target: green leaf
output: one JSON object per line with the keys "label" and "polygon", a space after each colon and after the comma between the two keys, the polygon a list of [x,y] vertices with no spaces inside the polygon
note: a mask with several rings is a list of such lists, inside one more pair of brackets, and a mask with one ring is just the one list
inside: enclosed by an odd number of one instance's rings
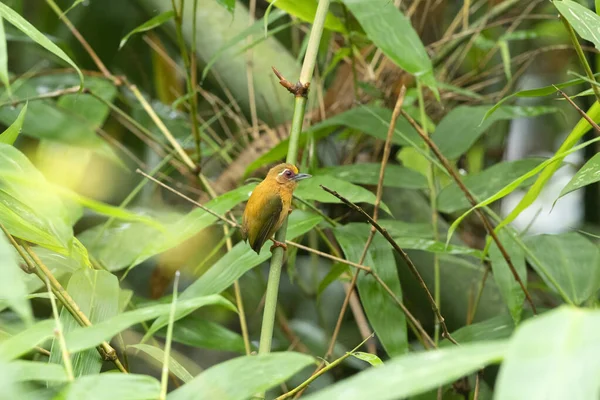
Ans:
{"label": "green leaf", "polygon": [[[265,243],[258,255],[244,242],[239,242],[210,268],[209,270],[193,283],[181,294],[180,299],[182,302],[187,299],[210,295],[220,293],[232,285],[234,281],[241,277],[244,273],[271,258],[271,252],[269,251],[270,243]],[[299,210],[295,210],[288,219],[288,223],[287,238],[293,239],[302,235],[314,228],[322,221],[322,217]],[[148,337],[167,324],[167,317],[161,317],[154,322],[145,337]]]}
{"label": "green leaf", "polygon": [[[135,28],[122,38],[119,45],[119,50],[125,45],[132,35],[139,33],[148,31],[153,29],[161,25],[175,17],[175,12],[172,10],[161,13],[140,25]],[[234,5],[236,0],[233,0]],[[226,1],[231,2],[231,0]]]}
{"label": "green leaf", "polygon": [[328,286],[335,281],[345,272],[349,271],[350,267],[346,264],[342,263],[335,263],[325,277],[320,281],[317,292],[317,297],[319,297]]}
{"label": "green leaf", "polygon": [[[80,309],[89,319],[91,323],[95,325],[113,317],[119,312],[118,307],[119,285],[117,278],[108,272],[101,270],[93,270],[86,267],[72,274],[66,289]],[[74,376],[92,375],[100,373],[103,361],[96,349],[90,349],[86,351],[71,355]],[[65,338],[81,329],[79,324],[64,306],[59,314]],[[50,363],[63,364],[62,351],[59,342],[55,339],[52,344],[50,359]]]}
{"label": "green leaf", "polygon": [[398,220],[382,219],[377,222],[389,232],[392,237],[402,237],[425,238],[433,238],[433,230],[430,223],[420,223],[406,222]]}
{"label": "green leaf", "polygon": [[[134,348],[142,351],[150,356],[161,364],[163,363],[164,357],[164,351],[160,348],[144,344],[138,344],[134,345],[129,345],[128,348]],[[173,374],[186,383],[192,380],[193,376],[178,362],[171,356],[169,358],[169,369]]]}
{"label": "green leaf", "polygon": [[[323,168],[316,171],[313,175],[317,176],[322,175],[327,175],[356,184],[376,186],[378,184],[380,169],[380,164],[374,163],[362,163],[358,164],[354,164]],[[389,187],[413,189],[423,189],[428,188],[426,178],[420,174],[412,170],[402,166],[393,164],[387,164],[383,184],[385,187]]]}
{"label": "green leaf", "polygon": [[[489,256],[490,256],[493,274],[503,299],[508,308],[513,319],[516,325],[520,321],[523,308],[523,303],[525,299],[525,295],[521,287],[514,277],[507,263],[499,249],[494,242],[490,248]],[[519,245],[512,237],[515,233],[511,233],[507,230],[503,230],[498,235],[499,239],[509,256],[511,261],[523,283],[527,288],[527,269],[525,263],[525,256],[523,250]]]}
{"label": "green leaf", "polygon": [[598,32],[598,26],[600,26],[600,17],[593,11],[573,1],[567,0],[562,0],[560,1],[553,1],[554,6],[558,9],[563,18],[565,18],[577,33],[584,39],[592,42],[598,50],[600,48],[600,32]]}
{"label": "green leaf", "polygon": [[[89,327],[81,328],[69,332],[65,335],[65,339],[69,352],[76,352],[96,346],[103,342],[109,340],[118,333],[123,331],[128,328],[144,321],[155,319],[161,316],[168,315],[170,310],[171,304],[162,304],[160,305],[150,306],[116,315],[99,323],[93,325]],[[181,314],[188,314],[193,311],[204,306],[213,305],[219,305],[229,309],[235,312],[235,306],[221,296],[217,295],[211,295],[185,300],[179,301],[176,307],[176,319],[179,319]]]}
{"label": "green leaf", "polygon": [[502,107],[490,117],[484,120],[484,117],[489,110],[489,106],[458,106],[451,111],[441,120],[432,136],[432,140],[436,143],[442,153],[449,159],[456,159],[469,150],[484,132],[486,132],[493,123],[500,120],[507,120],[526,117],[534,117],[551,113],[558,111],[555,107],[537,106],[533,107],[511,106],[506,106]]}
{"label": "green leaf", "polygon": [[[270,3],[274,4],[274,6],[306,22],[313,23],[317,9],[317,1],[313,0],[266,0]],[[328,12],[325,21],[325,28],[337,32],[346,33],[346,29],[343,23],[335,16],[330,12]]]}
{"label": "green leaf", "polygon": [[0,214],[0,218],[7,229],[12,235],[54,250],[63,254],[69,254],[73,236],[72,228],[68,222],[68,210],[60,199],[53,191],[44,177],[23,154],[11,145],[0,143]]}
{"label": "green leaf", "polygon": [[371,366],[376,367],[382,366],[383,364],[382,360],[374,354],[362,352],[353,352],[352,355],[354,357],[369,363]]}
{"label": "green leaf", "polygon": [[19,134],[22,128],[24,119],[27,109],[27,104],[21,109],[21,110],[17,118],[0,136],[0,142],[9,145],[13,145]]}
{"label": "green leaf", "polygon": [[[179,321],[173,327],[173,341],[194,347],[241,353],[245,353],[245,347],[243,337],[236,332],[230,330],[219,324],[194,315],[190,315]],[[157,333],[158,336],[164,337],[166,333],[162,330]]]}
{"label": "green leaf", "polygon": [[228,12],[229,12],[233,15],[235,8],[236,0],[217,0],[217,2],[225,8],[226,8]]}
{"label": "green leaf", "polygon": [[[494,194],[519,177],[541,164],[542,160],[537,158],[532,158],[513,161],[501,162],[490,167],[481,172],[463,177],[463,182],[476,199],[484,199]],[[456,183],[453,182],[441,190],[436,201],[438,210],[445,213],[451,213],[469,208],[471,205]],[[521,184],[521,187],[532,183],[532,179],[528,179]]]}
{"label": "green leaf", "polygon": [[587,161],[583,167],[577,172],[569,182],[562,190],[559,196],[559,198],[567,194],[580,188],[594,183],[600,181],[600,153],[594,155],[591,159]]}
{"label": "green leaf", "polygon": [[37,323],[21,332],[1,342],[0,343],[0,361],[9,361],[18,358],[35,347],[43,343],[54,336],[55,321],[49,319]]}
{"label": "green leaf", "polygon": [[107,228],[102,225],[98,225],[79,234],[78,238],[108,271],[117,271],[130,265],[150,243],[158,243],[158,238],[165,240],[167,236],[178,234],[172,229],[173,221],[182,220],[183,216],[180,212],[145,209],[141,208],[131,210],[140,215],[145,215],[160,223],[166,228],[166,232],[157,230],[154,226],[137,222],[132,223],[115,221]]}
{"label": "green leaf", "polygon": [[483,257],[483,252],[477,249],[471,248],[464,246],[446,244],[442,242],[422,238],[406,237],[398,237],[392,236],[401,248],[406,249],[426,251],[432,253],[455,255],[468,255],[479,258]]}
{"label": "green leaf", "polygon": [[7,43],[4,26],[3,19],[4,18],[0,17],[0,80],[4,85],[10,97],[11,93],[10,82],[8,68],[8,64]]}
{"label": "green leaf", "polygon": [[565,301],[576,305],[580,305],[596,293],[600,287],[600,249],[581,234],[573,232],[556,235],[541,235],[526,237],[524,241],[529,251],[527,255],[528,260],[536,271],[543,278],[547,285],[561,295]]}
{"label": "green leaf", "polygon": [[[204,229],[215,223],[219,218],[199,208],[196,208],[174,223],[167,227],[167,235],[158,235],[151,241],[145,244],[135,259],[129,264],[129,269],[136,265],[157,254],[159,254],[176,246],[184,241],[189,239]],[[245,185],[224,194],[212,200],[205,204],[206,207],[218,215],[223,215],[237,205],[242,202],[247,200],[254,185]]]}
{"label": "green leaf", "polygon": [[[505,339],[509,339],[515,329],[515,323],[510,315],[500,315],[495,317],[479,322],[464,326],[452,333],[453,338],[459,343],[464,344],[469,343]],[[454,345],[448,341],[444,341],[440,343],[440,347],[453,347]],[[530,311],[526,310],[523,314],[523,319],[532,317],[533,315]]]}
{"label": "green leaf", "polygon": [[59,365],[45,362],[40,362],[20,360],[16,360],[9,363],[11,371],[12,379],[17,382],[32,381],[39,381],[62,382],[67,381],[67,376],[63,367]]}
{"label": "green leaf", "polygon": [[[90,94],[79,93],[61,96],[58,100],[33,101],[28,104],[28,112],[23,124],[22,134],[41,139],[47,139],[77,148],[82,148],[93,151],[120,165],[124,165],[111,146],[95,132],[102,124],[108,115],[109,111],[108,106]],[[77,76],[72,74],[48,75],[32,78],[15,88],[14,97],[21,99],[38,96],[42,93],[70,88],[78,84]],[[108,80],[96,77],[87,77],[85,87],[110,103],[115,97],[117,90]],[[15,120],[24,106],[8,107],[10,101],[0,108],[0,122],[9,125]]]}
{"label": "green leaf", "polygon": [[[578,85],[585,83],[585,80],[579,78],[560,83],[538,88],[520,91],[512,94],[502,99],[487,111],[484,117],[484,121],[488,118],[494,113],[507,101],[511,99],[516,97],[521,98],[542,97],[547,96],[553,94],[557,92],[557,88],[562,89],[573,86]],[[595,75],[597,77],[600,73]]]}
{"label": "green leaf", "polygon": [[413,396],[452,382],[461,377],[476,371],[486,365],[499,362],[502,358],[507,348],[507,343],[503,341],[496,341],[463,345],[449,348],[413,353],[391,359],[379,368],[371,368],[366,370],[307,397],[306,400],[328,400],[332,399],[357,400],[393,400]]}
{"label": "green leaf", "polygon": [[75,63],[58,47],[26,20],[13,10],[4,4],[0,2],[0,17],[4,18],[38,44],[72,66],[78,73],[81,87],[83,85],[84,81],[82,73]]}
{"label": "green leaf", "polygon": [[600,345],[597,339],[597,333],[600,329],[600,311],[579,309],[563,306],[558,309],[546,313],[523,323],[511,339],[496,384],[495,399],[561,400],[565,399],[580,400],[597,398],[599,390],[600,360]]}
{"label": "green leaf", "polygon": [[[324,185],[330,189],[334,190],[349,200],[355,203],[364,203],[375,204],[377,198],[373,193],[366,189],[348,182],[329,176],[322,175],[313,177],[300,183],[295,191],[294,195],[305,200],[314,200],[323,203],[342,203],[339,199],[323,190],[320,185]],[[382,201],[381,208],[388,213],[391,213],[388,207]]]}
{"label": "green leaf", "polygon": [[387,57],[404,70],[412,74],[433,90],[437,94],[436,82],[433,73],[433,67],[426,50],[417,33],[412,26],[410,20],[400,12],[393,2],[386,0],[342,0],[362,26],[367,36]]}
{"label": "green leaf", "polygon": [[105,373],[81,377],[75,380],[60,393],[57,399],[64,400],[114,400],[118,399],[137,400],[143,400],[158,399],[160,392],[160,383],[153,377],[146,375],[111,373]]}
{"label": "green leaf", "polygon": [[[557,158],[559,162],[555,162],[548,165],[541,173],[534,184],[511,212],[495,229],[498,230],[510,223],[524,210],[530,206],[537,198],[546,184],[562,164],[564,157],[559,155],[567,152],[573,150],[577,142],[591,129],[591,125],[582,117],[578,123],[569,134],[560,147],[553,158]],[[600,105],[597,101],[592,106],[586,113],[594,122],[600,121]]]}
{"label": "green leaf", "polygon": [[[479,202],[476,206],[472,207],[453,222],[448,231],[447,236],[448,243],[453,233],[464,218],[474,210],[488,205],[500,199],[509,194],[530,178],[542,172],[531,189],[518,205],[522,205],[525,200],[526,204],[523,209],[530,205],[541,191],[546,182],[552,175],[555,170],[562,165],[562,161],[566,156],[600,140],[599,137],[573,147],[569,139],[561,147],[566,147],[565,151],[559,151],[553,156],[513,181],[497,192],[493,195],[484,200]],[[512,213],[496,227],[496,232],[512,221],[516,216],[511,217]],[[600,107],[595,111],[600,113]]]}
{"label": "green leaf", "polygon": [[[405,316],[399,307],[385,290],[372,276],[361,273],[358,278],[357,285],[361,300],[370,324],[373,328],[378,338],[389,355],[394,356],[407,352],[408,348],[407,328]],[[395,259],[389,244],[381,235],[376,235],[373,240],[363,264],[372,268],[394,293],[402,302],[402,291],[396,267]],[[347,259],[354,262],[359,262],[370,230],[369,225],[362,223],[352,223],[334,229],[334,234]]]}
{"label": "green leaf", "polygon": [[28,293],[26,286],[24,282],[25,274],[19,266],[15,251],[4,234],[0,234],[0,300],[5,301],[21,318],[25,322],[29,325],[33,322],[33,316],[31,306],[26,297]]}
{"label": "green leaf", "polygon": [[[219,364],[201,373],[190,382],[175,390],[168,395],[168,400],[187,400],[197,399],[200,393],[204,399],[234,400],[245,400],[260,392],[264,392],[270,388],[282,383],[302,369],[314,363],[314,359],[307,355],[291,352],[277,352],[273,353],[239,357]],[[235,377],[235,384],[232,384],[232,377]]]}

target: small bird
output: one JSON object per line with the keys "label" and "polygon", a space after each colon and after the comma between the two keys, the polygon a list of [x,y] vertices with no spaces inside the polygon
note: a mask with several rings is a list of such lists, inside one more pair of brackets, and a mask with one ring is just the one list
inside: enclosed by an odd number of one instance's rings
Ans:
{"label": "small bird", "polygon": [[283,223],[285,219],[291,211],[292,194],[299,181],[312,176],[308,174],[300,173],[295,165],[283,163],[271,168],[263,181],[253,191],[248,201],[244,211],[241,231],[243,240],[248,242],[254,251],[259,254],[264,243],[268,240],[273,241],[272,251],[275,247],[282,247],[285,251],[287,247],[284,243],[274,240],[273,236]]}

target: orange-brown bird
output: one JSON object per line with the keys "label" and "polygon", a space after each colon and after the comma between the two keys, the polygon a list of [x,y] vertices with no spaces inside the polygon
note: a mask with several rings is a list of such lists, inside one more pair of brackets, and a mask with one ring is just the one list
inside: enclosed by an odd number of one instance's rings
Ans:
{"label": "orange-brown bird", "polygon": [[287,248],[285,244],[275,240],[273,236],[283,223],[285,219],[291,211],[292,194],[299,181],[311,177],[309,174],[299,173],[298,168],[291,164],[280,164],[270,169],[265,179],[253,190],[244,211],[241,231],[243,240],[248,242],[253,250],[258,254],[266,241],[270,239],[274,243],[271,250],[275,247]]}

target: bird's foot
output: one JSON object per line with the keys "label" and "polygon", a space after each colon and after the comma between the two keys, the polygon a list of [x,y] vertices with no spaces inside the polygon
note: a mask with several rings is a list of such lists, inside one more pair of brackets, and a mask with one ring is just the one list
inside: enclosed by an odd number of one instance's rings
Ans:
{"label": "bird's foot", "polygon": [[292,213],[293,209],[291,207],[288,211],[288,215],[290,215]]}
{"label": "bird's foot", "polygon": [[285,243],[278,241],[274,239],[270,239],[273,243],[274,244],[270,247],[270,251],[273,252],[274,249],[278,247],[280,247],[285,251],[287,250],[287,246]]}

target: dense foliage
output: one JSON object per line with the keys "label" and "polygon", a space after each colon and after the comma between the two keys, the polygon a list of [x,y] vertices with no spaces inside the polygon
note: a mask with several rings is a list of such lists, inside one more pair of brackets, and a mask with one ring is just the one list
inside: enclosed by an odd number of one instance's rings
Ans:
{"label": "dense foliage", "polygon": [[[324,399],[598,399],[600,395],[600,313],[597,309],[600,284],[600,155],[600,86],[597,82],[600,10],[585,1],[453,0],[135,0],[3,0],[0,5],[0,238],[0,399],[246,399],[254,397]],[[258,255],[240,238],[239,225],[245,200],[270,167],[286,159],[314,177],[300,182],[286,227],[276,238],[287,239],[287,251],[265,244]]]}

